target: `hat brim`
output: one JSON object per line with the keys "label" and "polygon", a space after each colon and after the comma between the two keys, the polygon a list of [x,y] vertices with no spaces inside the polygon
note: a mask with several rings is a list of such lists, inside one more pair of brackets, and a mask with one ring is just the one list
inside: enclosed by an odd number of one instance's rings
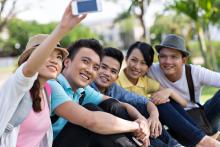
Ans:
{"label": "hat brim", "polygon": [[158,53],[159,53],[160,49],[164,48],[168,48],[177,50],[184,54],[186,56],[190,56],[190,52],[184,51],[180,49],[169,46],[161,45],[155,45],[155,48]]}
{"label": "hat brim", "polygon": [[64,59],[69,55],[69,53],[66,48],[59,47],[55,47],[55,49],[60,50],[62,52]]}

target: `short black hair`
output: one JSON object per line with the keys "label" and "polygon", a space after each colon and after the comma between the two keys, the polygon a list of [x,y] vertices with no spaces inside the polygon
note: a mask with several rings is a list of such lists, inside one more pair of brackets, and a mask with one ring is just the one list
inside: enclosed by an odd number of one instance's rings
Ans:
{"label": "short black hair", "polygon": [[152,64],[154,59],[154,51],[151,45],[148,44],[144,42],[140,42],[138,41],[136,42],[131,45],[130,46],[128,49],[126,56],[126,58],[127,60],[133,50],[135,49],[139,49],[143,56],[145,61],[149,68]]}
{"label": "short black hair", "polygon": [[75,56],[81,48],[85,47],[90,49],[97,53],[97,54],[100,58],[101,61],[102,56],[102,52],[103,48],[101,44],[100,44],[98,40],[92,38],[90,39],[80,39],[71,44],[67,49],[68,49],[69,53],[68,57],[66,58],[71,58],[69,59],[73,60]]}
{"label": "short black hair", "polygon": [[123,53],[118,49],[111,47],[107,47],[103,49],[103,57],[106,56],[111,57],[118,61],[120,64],[120,68],[121,68],[124,57]]}

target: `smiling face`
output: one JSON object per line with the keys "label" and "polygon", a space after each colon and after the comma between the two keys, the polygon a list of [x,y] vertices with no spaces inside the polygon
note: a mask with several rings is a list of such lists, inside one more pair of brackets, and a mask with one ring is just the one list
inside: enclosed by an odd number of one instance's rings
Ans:
{"label": "smiling face", "polygon": [[96,78],[95,82],[97,86],[100,90],[101,91],[103,92],[104,91],[116,81],[118,77],[118,74],[120,70],[120,64],[117,60],[113,58],[108,56],[104,56],[101,62],[101,63],[97,78]]}
{"label": "smiling face", "polygon": [[159,54],[158,58],[159,57],[160,68],[162,69],[166,77],[170,80],[174,82],[178,80],[181,77],[182,73],[182,67],[186,62],[186,57],[183,57],[183,56],[180,51],[175,50],[175,49],[164,48],[160,50]]}
{"label": "smiling face", "polygon": [[39,78],[44,80],[45,81],[49,80],[50,79],[55,79],[60,72],[61,72],[63,59],[63,55],[61,51],[55,49],[50,55],[42,66],[40,67],[39,72]]}
{"label": "smiling face", "polygon": [[129,80],[130,81],[134,84],[136,84],[138,80],[138,78],[144,75],[148,71],[148,67],[140,50],[138,49],[134,49],[126,60],[127,65],[125,69],[125,73],[127,77]]}
{"label": "smiling face", "polygon": [[64,69],[63,73],[64,75],[67,79],[71,86],[73,90],[75,90],[79,88],[87,86],[89,84],[96,78],[98,70],[99,70],[100,58],[96,52],[89,48],[82,47],[76,54],[74,58],[72,60],[69,58],[64,61],[65,68]]}

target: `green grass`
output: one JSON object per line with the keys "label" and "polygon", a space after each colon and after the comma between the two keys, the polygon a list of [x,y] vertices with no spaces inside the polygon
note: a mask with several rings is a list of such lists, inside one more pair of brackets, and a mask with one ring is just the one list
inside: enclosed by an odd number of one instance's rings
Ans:
{"label": "green grass", "polygon": [[219,89],[219,88],[205,86],[203,89],[201,99],[201,103],[203,104],[204,103],[214,95]]}

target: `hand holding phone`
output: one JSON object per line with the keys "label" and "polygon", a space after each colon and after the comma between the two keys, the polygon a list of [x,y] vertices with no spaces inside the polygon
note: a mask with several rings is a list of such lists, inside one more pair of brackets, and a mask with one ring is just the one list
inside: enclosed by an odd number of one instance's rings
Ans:
{"label": "hand holding phone", "polygon": [[97,12],[102,10],[101,0],[74,0],[71,5],[72,7],[72,11],[73,15],[78,15],[88,13]]}

